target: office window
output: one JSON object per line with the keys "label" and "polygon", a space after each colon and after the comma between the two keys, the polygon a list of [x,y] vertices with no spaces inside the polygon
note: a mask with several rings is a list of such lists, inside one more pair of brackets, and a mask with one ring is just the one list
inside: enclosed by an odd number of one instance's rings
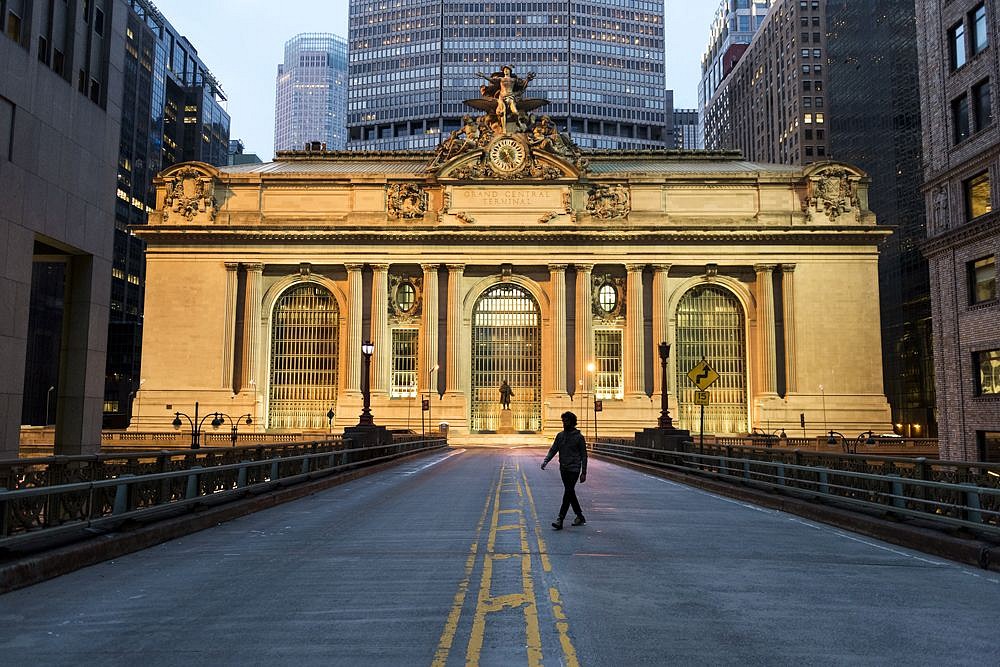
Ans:
{"label": "office window", "polygon": [[814,90],[817,92],[822,92],[823,90],[823,84],[822,80],[818,80],[813,82],[814,86]]}
{"label": "office window", "polygon": [[21,37],[21,17],[12,11],[8,11],[7,17],[6,34],[14,41],[20,43]]}
{"label": "office window", "polygon": [[825,147],[826,146],[820,145],[816,147],[817,149],[817,155],[820,156],[825,156],[826,152]]}
{"label": "office window", "polygon": [[989,78],[972,87],[974,107],[974,115],[975,129],[977,132],[992,124],[993,118],[992,111],[991,88]]}
{"label": "office window", "polygon": [[825,121],[825,114],[823,113],[816,113],[815,116],[815,122],[818,124],[823,124]]}
{"label": "office window", "polygon": [[805,155],[808,157],[812,157],[814,153],[813,148],[813,146],[806,146],[805,149]]}
{"label": "office window", "polygon": [[803,87],[803,91],[810,91],[811,89],[811,83],[813,83],[809,80],[804,80],[802,81]]}
{"label": "office window", "polygon": [[968,101],[967,94],[963,94],[956,99],[952,101],[953,142],[957,144],[969,137],[970,131]]}
{"label": "office window", "polygon": [[12,160],[14,128],[15,108],[14,104],[9,100],[0,96],[0,159]]}
{"label": "office window", "polygon": [[996,267],[996,257],[992,256],[972,261],[967,264],[967,268],[969,287],[969,304],[977,304],[996,300],[996,282],[997,278]]}
{"label": "office window", "polygon": [[806,124],[811,124],[813,120],[812,114],[810,113],[805,113],[803,117],[803,123]]}
{"label": "office window", "polygon": [[965,182],[966,208],[967,219],[973,219],[985,214],[991,212],[991,186],[988,172],[983,172],[975,176]]}
{"label": "office window", "polygon": [[960,22],[948,30],[949,40],[950,62],[952,70],[958,69],[966,63],[967,59],[965,41],[965,30],[964,23]]}
{"label": "office window", "polygon": [[977,434],[978,447],[981,461],[991,463],[1000,463],[1000,432],[996,431],[979,431]]}
{"label": "office window", "polygon": [[969,21],[971,28],[970,41],[974,55],[983,51],[988,46],[988,29],[986,19],[986,13],[985,4],[981,2],[969,15]]}
{"label": "office window", "polygon": [[973,352],[974,371],[977,380],[976,395],[995,395],[1000,394],[1000,349]]}

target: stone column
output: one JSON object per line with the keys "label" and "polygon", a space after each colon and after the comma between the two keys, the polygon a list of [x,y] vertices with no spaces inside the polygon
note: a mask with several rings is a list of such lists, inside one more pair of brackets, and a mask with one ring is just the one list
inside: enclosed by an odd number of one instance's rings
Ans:
{"label": "stone column", "polygon": [[422,392],[433,393],[437,391],[436,374],[430,371],[438,363],[438,264],[420,264],[423,271],[422,325],[423,339],[420,346],[421,353],[420,376],[418,384]]}
{"label": "stone column", "polygon": [[256,393],[258,377],[259,335],[261,323],[261,289],[263,265],[259,263],[250,263],[245,265],[246,269],[246,282],[244,308],[244,321],[242,363],[242,377],[241,390],[250,390]]}
{"label": "stone column", "polygon": [[775,394],[777,385],[776,367],[775,319],[773,285],[772,276],[776,265],[768,265],[758,264],[753,267],[756,273],[756,281],[758,308],[759,354],[761,374],[760,379],[760,394]]}
{"label": "stone column", "polygon": [[234,385],[235,324],[236,320],[236,312],[238,297],[238,274],[239,262],[225,262],[225,268],[227,273],[226,294],[225,314],[223,338],[223,349],[221,387],[225,389],[233,389]]}
{"label": "stone column", "polygon": [[786,383],[786,394],[797,392],[796,345],[795,325],[794,278],[795,264],[780,264],[782,275],[783,314],[784,328]]}
{"label": "stone column", "polygon": [[624,393],[626,397],[638,397],[645,396],[644,349],[643,276],[644,264],[629,264],[625,266],[627,271],[626,296],[626,322],[624,348]]}
{"label": "stone column", "polygon": [[668,274],[671,264],[659,264],[653,265],[652,306],[652,332],[653,336],[651,357],[656,371],[653,375],[654,381],[654,396],[660,396],[662,389],[662,374],[659,370],[659,353],[658,346],[660,342],[671,342],[668,326],[670,316],[669,309]]}
{"label": "stone column", "polygon": [[344,376],[344,386],[346,391],[360,394],[361,352],[363,330],[363,281],[362,274],[363,264],[347,264],[348,282],[348,333],[346,345]]}
{"label": "stone column", "polygon": [[587,364],[594,361],[593,344],[592,276],[593,264],[576,264],[576,359],[575,374],[577,385],[574,390],[581,390],[586,394],[593,395],[593,377],[587,370]]}
{"label": "stone column", "polygon": [[375,264],[371,265],[373,271],[371,308],[371,341],[374,347],[374,352],[372,360],[372,373],[370,389],[373,395],[384,395],[388,392],[391,358],[391,339],[388,326],[388,264]]}
{"label": "stone column", "polygon": [[464,367],[462,363],[462,287],[461,283],[465,268],[465,264],[448,264],[448,293],[447,316],[447,354],[446,393],[460,393],[462,388],[462,371]]}
{"label": "stone column", "polygon": [[553,295],[553,306],[551,330],[552,336],[552,366],[553,372],[551,392],[562,396],[567,395],[566,379],[567,375],[566,361],[567,357],[566,332],[566,289],[565,272],[568,265],[562,264],[549,264]]}

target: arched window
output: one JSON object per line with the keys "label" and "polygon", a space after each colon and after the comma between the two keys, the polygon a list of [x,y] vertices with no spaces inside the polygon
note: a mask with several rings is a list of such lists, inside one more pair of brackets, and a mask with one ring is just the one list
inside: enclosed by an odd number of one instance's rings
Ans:
{"label": "arched window", "polygon": [[499,428],[500,410],[499,386],[503,380],[507,381],[513,392],[510,402],[514,429],[523,432],[535,432],[541,430],[541,317],[539,307],[530,293],[518,285],[506,283],[492,286],[479,298],[473,310],[472,323],[472,368],[470,429],[474,432],[495,431]]}
{"label": "arched window", "polygon": [[275,305],[272,317],[269,384],[268,427],[274,429],[322,428],[328,425],[327,411],[335,408],[338,384],[339,334],[339,311],[333,295],[323,287],[312,283],[292,287],[283,294]]}
{"label": "arched window", "polygon": [[746,334],[744,311],[738,299],[728,290],[716,285],[699,285],[687,292],[678,305],[676,323],[676,367],[675,390],[679,406],[681,428],[700,433],[700,407],[694,404],[694,393],[698,388],[687,378],[687,373],[704,358],[720,376],[719,380],[709,388],[710,403],[705,409],[704,432],[715,434],[742,434],[748,431]]}

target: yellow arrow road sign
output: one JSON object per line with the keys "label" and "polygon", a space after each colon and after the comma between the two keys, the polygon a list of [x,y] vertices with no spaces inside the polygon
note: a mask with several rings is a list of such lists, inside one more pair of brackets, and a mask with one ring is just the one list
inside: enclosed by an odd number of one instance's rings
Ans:
{"label": "yellow arrow road sign", "polygon": [[702,391],[704,391],[719,379],[720,375],[703,359],[693,368],[687,374],[688,378]]}

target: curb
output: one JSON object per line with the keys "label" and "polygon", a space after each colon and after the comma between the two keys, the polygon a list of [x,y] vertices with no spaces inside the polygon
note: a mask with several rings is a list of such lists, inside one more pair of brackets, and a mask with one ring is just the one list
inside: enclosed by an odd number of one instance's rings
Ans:
{"label": "curb", "polygon": [[197,532],[258,511],[293,501],[362,477],[393,467],[403,461],[437,452],[436,448],[402,456],[394,460],[309,481],[287,487],[263,491],[258,495],[229,502],[221,505],[196,509],[191,513],[134,527],[123,526],[114,532],[0,564],[0,595],[92,565],[151,547],[170,540]]}
{"label": "curb", "polygon": [[785,512],[918,551],[987,570],[1000,572],[1000,546],[979,540],[962,538],[936,530],[895,521],[775,493],[666,470],[654,466],[625,461],[592,451],[591,455],[602,460],[715,493],[719,495],[746,501],[760,506]]}

